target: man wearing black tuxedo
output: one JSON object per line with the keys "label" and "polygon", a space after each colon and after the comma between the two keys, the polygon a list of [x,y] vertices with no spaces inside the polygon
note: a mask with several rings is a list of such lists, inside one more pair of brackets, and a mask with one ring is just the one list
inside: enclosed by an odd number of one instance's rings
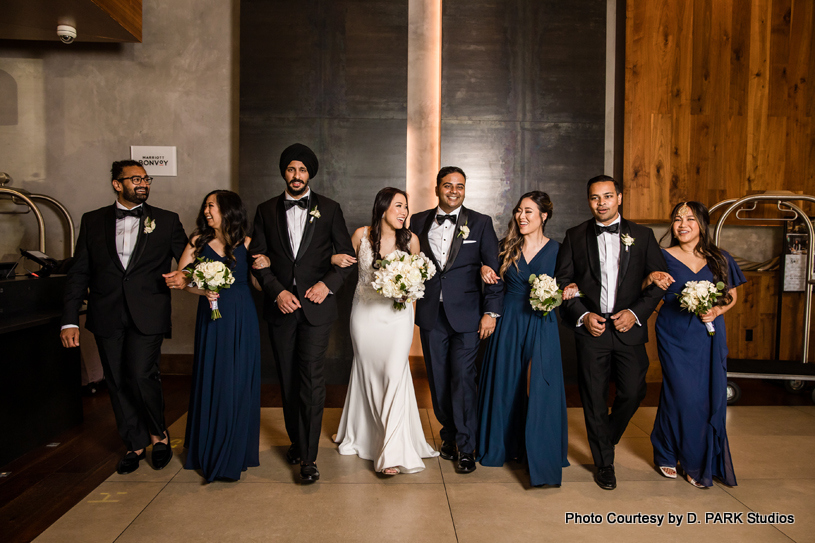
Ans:
{"label": "man wearing black tuxedo", "polygon": [[163,469],[173,457],[164,418],[164,405],[159,366],[162,341],[171,331],[171,295],[162,275],[170,275],[172,260],[180,257],[187,242],[187,237],[177,214],[146,204],[152,180],[137,161],[125,160],[112,163],[112,186],[117,194],[116,204],[83,214],[72,266],[69,271],[64,298],[61,338],[64,347],[79,347],[79,312],[84,300],[88,299],[87,327],[95,336],[119,432],[128,451],[118,465],[118,473],[129,473],[137,469],[148,445],[153,444],[152,461],[154,469]]}
{"label": "man wearing black tuxedo", "polygon": [[462,206],[465,194],[466,176],[459,167],[444,167],[437,174],[436,193],[440,206],[414,215],[411,219],[411,228],[419,237],[422,252],[432,259],[437,269],[437,274],[426,283],[424,297],[417,302],[416,323],[419,327],[435,415],[442,425],[440,434],[442,440],[441,457],[458,461],[456,469],[459,473],[471,473],[476,467],[474,458],[477,421],[476,360],[479,341],[492,335],[503,304],[503,283],[482,286],[480,271],[482,264],[498,270],[498,242],[491,218]]}
{"label": "man wearing black tuxedo", "polygon": [[[555,275],[560,284],[576,283],[583,296],[563,302],[560,312],[563,322],[574,327],[578,360],[579,388],[591,451],[597,470],[594,481],[602,488],[610,490],[616,487],[614,467],[614,448],[646,393],[645,378],[649,363],[644,344],[648,341],[647,321],[665,292],[653,285],[643,290],[642,281],[653,271],[667,271],[667,266],[652,230],[621,218],[618,210],[622,197],[620,185],[612,177],[603,175],[590,179],[587,186],[588,199],[593,218],[567,231],[558,255]],[[613,371],[616,385],[616,394],[610,415],[607,406],[610,375]]]}
{"label": "man wearing black tuxedo", "polygon": [[301,483],[312,483],[319,479],[316,461],[325,396],[324,357],[328,346],[330,330],[338,315],[335,293],[341,288],[346,277],[354,271],[355,265],[343,268],[330,265],[331,256],[336,253],[356,255],[341,210],[338,203],[309,189],[309,182],[318,172],[318,160],[310,148],[296,142],[282,152],[279,167],[287,186],[284,193],[259,205],[256,212],[250,254],[267,256],[270,260],[270,266],[253,270],[265,293],[264,318],[267,322],[281,387],[286,429],[292,444],[285,457],[292,464],[300,463]]}

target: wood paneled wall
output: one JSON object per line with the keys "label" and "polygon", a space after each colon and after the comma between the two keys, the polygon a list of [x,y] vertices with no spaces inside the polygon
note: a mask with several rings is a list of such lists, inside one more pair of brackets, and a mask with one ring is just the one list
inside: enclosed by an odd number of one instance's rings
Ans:
{"label": "wood paneled wall", "polygon": [[757,191],[782,189],[815,194],[815,126],[812,119],[815,108],[815,21],[813,0],[627,0],[624,162],[624,212],[631,219],[665,221],[673,202],[692,199],[711,205],[723,199],[738,197]]}

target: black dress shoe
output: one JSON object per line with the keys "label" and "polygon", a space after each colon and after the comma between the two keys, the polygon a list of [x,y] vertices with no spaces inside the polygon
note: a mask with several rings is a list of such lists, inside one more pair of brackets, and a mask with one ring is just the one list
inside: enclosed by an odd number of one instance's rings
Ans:
{"label": "black dress shoe", "polygon": [[294,465],[299,464],[301,459],[300,458],[300,454],[298,449],[296,445],[292,444],[286,453],[286,459],[289,464]]}
{"label": "black dress shoe", "polygon": [[460,453],[458,463],[455,468],[457,473],[470,473],[476,470],[476,465],[473,453]]}
{"label": "black dress shoe", "polygon": [[595,481],[600,488],[607,490],[612,490],[616,488],[616,480],[615,471],[613,465],[609,465],[611,466],[599,467],[594,477]]}
{"label": "black dress shoe", "polygon": [[153,446],[151,457],[153,469],[160,470],[167,466],[172,459],[173,455],[172,449],[169,443],[169,435],[167,435],[168,440],[167,444],[160,442],[155,443]]}
{"label": "black dress shoe", "polygon": [[143,449],[139,455],[134,452],[129,452],[119,461],[117,468],[117,473],[122,474],[128,474],[138,469],[140,460],[144,459],[146,457],[146,453]]}
{"label": "black dress shoe", "polygon": [[301,484],[310,484],[316,482],[320,477],[316,464],[312,463],[307,464],[302,464],[300,470]]}
{"label": "black dress shoe", "polygon": [[446,460],[452,460],[454,461],[458,459],[458,455],[457,446],[454,441],[443,441],[439,452],[441,457]]}

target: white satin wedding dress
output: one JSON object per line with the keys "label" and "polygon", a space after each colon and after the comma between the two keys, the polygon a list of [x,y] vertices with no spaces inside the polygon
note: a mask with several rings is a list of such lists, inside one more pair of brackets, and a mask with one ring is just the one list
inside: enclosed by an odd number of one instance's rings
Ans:
{"label": "white satin wedding dress", "polygon": [[428,444],[424,436],[416,400],[408,358],[414,330],[414,311],[411,303],[405,310],[393,309],[393,301],[377,294],[371,285],[373,280],[372,251],[367,228],[358,252],[359,277],[354,296],[350,321],[350,330],[354,353],[352,369],[343,411],[336,439],[341,455],[355,455],[373,461],[376,472],[395,467],[402,473],[415,473],[425,468],[422,458],[436,457],[439,453]]}

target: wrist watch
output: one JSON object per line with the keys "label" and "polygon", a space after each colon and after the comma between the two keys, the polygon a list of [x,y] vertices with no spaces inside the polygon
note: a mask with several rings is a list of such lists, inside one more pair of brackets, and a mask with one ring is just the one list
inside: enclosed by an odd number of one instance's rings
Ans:
{"label": "wrist watch", "polygon": [[500,317],[500,315],[496,313],[492,312],[485,312],[485,314],[491,317],[496,319]]}

